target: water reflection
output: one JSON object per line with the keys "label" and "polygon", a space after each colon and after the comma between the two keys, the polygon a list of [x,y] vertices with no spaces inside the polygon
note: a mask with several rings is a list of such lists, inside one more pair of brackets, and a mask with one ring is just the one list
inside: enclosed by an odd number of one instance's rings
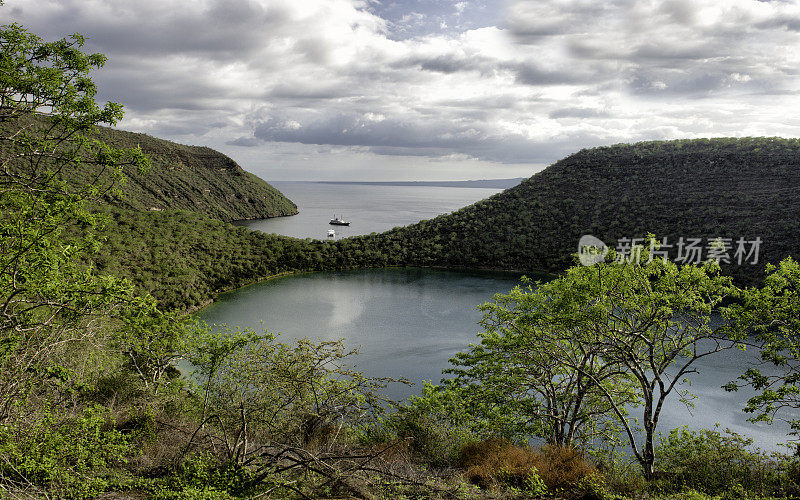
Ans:
{"label": "water reflection", "polygon": [[[489,300],[496,293],[506,292],[518,284],[518,275],[487,273],[463,273],[418,269],[381,269],[375,270],[306,274],[264,282],[223,295],[218,302],[201,311],[197,316],[208,322],[255,328],[265,327],[287,341],[307,336],[319,340],[345,339],[348,347],[361,347],[361,352],[355,360],[357,368],[372,376],[405,377],[417,383],[415,387],[396,385],[386,390],[391,398],[401,399],[417,393],[423,380],[440,381],[442,369],[448,367],[448,359],[477,340],[481,315],[476,306]],[[779,449],[777,444],[786,440],[788,426],[784,423],[754,425],[745,421],[747,417],[741,410],[751,392],[726,393],[721,386],[737,377],[755,357],[754,353],[730,350],[704,359],[698,366],[699,373],[690,375],[691,386],[683,386],[698,396],[695,408],[691,411],[679,402],[676,394],[670,395],[659,426],[665,432],[674,427],[687,424],[690,428],[712,428],[717,423],[754,439],[756,445],[769,450]]]}

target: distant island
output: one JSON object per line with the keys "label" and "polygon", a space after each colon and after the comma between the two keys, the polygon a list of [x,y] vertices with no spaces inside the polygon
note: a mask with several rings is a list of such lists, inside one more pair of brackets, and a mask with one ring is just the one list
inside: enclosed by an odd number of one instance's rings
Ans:
{"label": "distant island", "polygon": [[414,186],[447,187],[481,188],[500,189],[507,189],[515,186],[521,183],[525,178],[520,177],[518,178],[488,179],[459,181],[310,181],[315,183],[330,184],[374,185],[391,186]]}

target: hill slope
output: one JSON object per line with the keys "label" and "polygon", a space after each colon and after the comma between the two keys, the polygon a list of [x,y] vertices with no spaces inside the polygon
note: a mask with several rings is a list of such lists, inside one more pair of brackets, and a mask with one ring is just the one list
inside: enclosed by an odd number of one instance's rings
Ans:
{"label": "hill slope", "polygon": [[[715,237],[730,238],[733,247],[727,252],[732,262],[726,270],[748,282],[759,277],[765,262],[776,262],[800,249],[800,140],[772,138],[746,138],[663,141],[587,149],[566,157],[517,186],[451,214],[375,236],[371,244],[400,251],[403,263],[455,267],[470,267],[558,271],[571,264],[581,236],[590,233],[615,248],[620,238],[638,238],[649,232],[667,238],[672,259],[677,257],[679,239],[700,238],[703,258],[707,258],[709,244]],[[748,254],[753,248],[752,240],[761,239],[757,263],[752,265],[755,255],[737,265],[736,242],[743,237]]]}
{"label": "hill slope", "polygon": [[757,282],[767,261],[775,263],[787,255],[797,255],[800,247],[800,140],[758,138],[655,142],[583,150],[560,161],[513,188],[448,215],[384,233],[324,242],[266,235],[224,224],[197,213],[112,211],[109,241],[94,259],[101,271],[128,277],[142,289],[153,293],[165,308],[189,309],[205,303],[218,293],[277,273],[404,265],[559,272],[570,265],[581,235],[592,234],[614,247],[618,238],[634,238],[652,232],[673,245],[681,238],[702,238],[704,247],[710,237],[762,239],[757,265],[723,266],[743,282]]}
{"label": "hill slope", "polygon": [[[151,158],[152,166],[143,174],[138,173],[134,167],[125,167],[124,172],[127,181],[122,188],[123,196],[117,198],[110,192],[104,195],[106,202],[121,208],[139,211],[188,210],[226,221],[272,217],[297,214],[297,207],[279,191],[258,177],[244,170],[229,157],[208,147],[188,146],[138,133],[134,133],[105,127],[96,127],[95,137],[119,148],[141,147],[142,151]],[[60,171],[66,181],[80,185],[93,184],[108,185],[110,179],[104,174],[100,174],[87,164],[80,168]],[[22,118],[34,135],[39,134],[50,126],[49,118],[43,115]]]}
{"label": "hill slope", "polygon": [[244,170],[229,157],[211,148],[184,145],[140,134],[101,127],[98,132],[100,138],[118,147],[129,147],[140,145],[144,153],[150,156],[152,163],[150,170],[143,175],[131,170],[125,172],[128,181],[124,189],[125,195],[122,199],[111,201],[116,205],[137,210],[166,209],[186,209],[227,221],[292,215],[297,213],[297,207],[276,189],[258,177]]}

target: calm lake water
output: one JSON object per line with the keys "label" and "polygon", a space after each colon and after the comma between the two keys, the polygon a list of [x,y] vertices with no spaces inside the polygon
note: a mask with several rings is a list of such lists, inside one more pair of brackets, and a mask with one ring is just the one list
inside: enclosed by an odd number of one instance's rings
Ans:
{"label": "calm lake water", "polygon": [[[481,313],[475,307],[490,300],[493,294],[506,292],[519,283],[517,274],[465,273],[413,268],[409,269],[384,269],[304,274],[267,281],[224,294],[213,304],[198,313],[196,317],[207,322],[269,330],[287,341],[305,337],[320,340],[345,339],[346,346],[362,348],[352,364],[371,376],[405,377],[418,384],[411,387],[395,384],[385,391],[394,399],[402,399],[419,392],[422,380],[438,381],[452,356],[477,340]],[[341,200],[335,213],[353,221],[350,235],[380,231],[451,211],[497,192],[493,190],[462,188],[331,185],[306,183],[273,183],[299,205],[301,215],[246,223],[253,229],[300,237],[322,237],[328,229],[327,221],[333,216],[333,202]],[[749,392],[727,393],[720,388],[723,384],[736,378],[754,358],[753,353],[730,351],[706,359],[686,387],[698,397],[691,412],[673,396],[665,409],[659,426],[662,432],[683,425],[693,428],[712,428],[717,424],[753,438],[755,445],[767,450],[779,450],[778,443],[786,441],[787,425],[777,422],[771,426],[750,424],[741,409],[749,396]]]}
{"label": "calm lake water", "polygon": [[[498,189],[419,186],[385,186],[342,184],[329,184],[306,182],[272,182],[270,183],[298,205],[300,213],[294,216],[240,222],[234,223],[262,232],[302,238],[326,239],[328,229],[335,229],[338,238],[386,231],[398,226],[408,225],[459,209],[499,192]],[[332,226],[327,224],[335,215],[351,222],[350,226]]]}

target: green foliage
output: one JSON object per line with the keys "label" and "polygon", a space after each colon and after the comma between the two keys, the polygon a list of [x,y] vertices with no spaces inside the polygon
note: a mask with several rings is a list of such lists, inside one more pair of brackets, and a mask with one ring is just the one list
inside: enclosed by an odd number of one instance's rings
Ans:
{"label": "green foliage", "polygon": [[[515,187],[452,213],[380,234],[358,236],[334,242],[307,241],[261,235],[190,214],[170,212],[133,213],[115,212],[109,228],[109,245],[96,260],[98,267],[130,278],[143,290],[154,294],[163,308],[185,309],[204,304],[219,292],[282,273],[402,265],[517,270],[525,272],[561,272],[572,264],[572,254],[581,235],[592,234],[613,246],[619,238],[633,238],[652,231],[675,245],[679,238],[742,238],[763,240],[756,265],[722,265],[723,271],[746,283],[760,281],[765,262],[778,262],[800,246],[789,207],[800,204],[784,191],[800,173],[794,160],[800,150],[800,141],[772,138],[745,138],[641,143],[583,150],[558,162]],[[676,247],[669,254],[676,258]],[[164,263],[175,262],[174,269]]]}
{"label": "green foliage", "polygon": [[155,297],[161,310],[182,310],[193,309],[207,304],[219,293],[265,278],[286,273],[320,270],[332,270],[358,266],[345,252],[340,252],[333,242],[310,241],[255,232],[195,213],[182,211],[144,212],[107,208],[108,221],[105,227],[106,241],[96,254],[87,259],[101,272],[128,278],[140,293],[149,293]]}
{"label": "green foliage", "polygon": [[547,493],[547,486],[535,470],[536,469],[531,469],[529,474],[525,478],[521,489],[532,497],[544,497]]}
{"label": "green foliage", "polygon": [[[729,320],[730,312],[722,302],[739,292],[712,261],[701,266],[678,266],[664,259],[651,259],[648,250],[640,248],[639,261],[616,260],[613,251],[607,261],[591,266],[574,266],[560,277],[537,287],[498,295],[493,302],[484,306],[486,332],[480,335],[481,343],[451,360],[456,377],[444,384],[461,386],[463,396],[474,402],[470,412],[491,423],[496,430],[521,439],[536,434],[558,445],[569,445],[580,437],[585,444],[597,437],[614,438],[614,422],[620,426],[647,478],[652,475],[654,441],[657,423],[666,397],[676,392],[682,400],[688,395],[678,387],[698,360],[738,345],[744,339],[739,323]],[[641,408],[642,436],[627,416],[627,409],[639,400]],[[711,315],[718,310],[723,316],[719,325],[711,322]]]}
{"label": "green foliage", "polygon": [[796,471],[798,459],[775,454],[769,455],[758,450],[752,451],[752,440],[727,429],[723,432],[706,429],[692,432],[686,428],[678,428],[671,431],[656,450],[657,465],[662,477],[654,486],[665,491],[679,491],[689,488],[711,495],[732,494],[736,491],[743,492],[745,499],[748,495],[767,496],[787,496],[796,494],[798,490]]}
{"label": "green foliage", "polygon": [[8,482],[24,489],[32,487],[59,497],[80,498],[92,498],[123,481],[118,470],[134,450],[128,438],[113,428],[114,421],[107,409],[100,407],[88,407],[81,416],[65,419],[46,408],[43,414],[30,426],[0,427],[0,456],[4,457],[0,465],[0,473]]}
{"label": "green foliage", "polygon": [[150,498],[162,500],[220,500],[232,498],[240,498],[248,496],[246,487],[249,477],[246,469],[230,463],[222,462],[211,453],[199,453],[189,457],[181,463],[173,474],[159,480],[143,482],[142,487],[149,492]]}
{"label": "green foliage", "polygon": [[[741,307],[736,309],[736,318],[744,328],[749,328],[752,342],[760,348],[763,365],[749,368],[739,379],[759,392],[748,401],[745,411],[754,414],[751,421],[771,423],[777,413],[800,407],[800,330],[800,263],[788,257],[777,266],[768,265],[764,287],[747,290],[741,301]],[[800,419],[790,419],[794,434],[800,431]],[[725,387],[729,390],[737,390],[739,384],[732,382]]]}
{"label": "green foliage", "polygon": [[584,310],[583,297],[576,296],[576,289],[582,288],[573,275],[523,289],[518,287],[507,294],[499,294],[480,308],[486,313],[480,323],[486,330],[479,334],[480,344],[472,346],[469,352],[456,355],[451,361],[455,367],[445,371],[457,375],[454,379],[442,382],[448,386],[461,388],[462,397],[470,402],[473,414],[479,415],[495,431],[512,437],[535,436],[547,439],[550,443],[569,446],[578,441],[586,443],[596,439],[611,438],[615,435],[612,408],[605,394],[612,395],[625,406],[635,403],[637,399],[629,377],[612,361],[608,362],[601,351],[593,346],[583,331],[596,313]]}
{"label": "green foliage", "polygon": [[146,388],[156,395],[162,387],[171,381],[164,375],[173,367],[173,363],[182,357],[186,351],[186,342],[195,327],[190,318],[174,312],[164,313],[157,308],[154,298],[148,296],[134,298],[121,315],[121,325],[114,341],[115,347],[126,357],[130,367],[137,375]]}
{"label": "green foliage", "polygon": [[[96,89],[89,76],[91,71],[102,66],[106,59],[100,54],[82,54],[83,37],[78,36],[47,43],[15,24],[0,27],[0,153],[4,167],[0,172],[0,303],[4,313],[0,319],[0,419],[8,417],[12,402],[24,401],[32,392],[43,389],[42,382],[60,370],[60,356],[75,341],[90,340],[97,335],[96,323],[88,317],[109,314],[131,298],[131,285],[119,278],[97,275],[92,269],[77,265],[79,258],[89,252],[96,243],[90,229],[98,219],[85,208],[85,200],[111,188],[121,177],[122,166],[126,163],[139,170],[148,164],[139,149],[117,150],[89,136],[95,125],[101,123],[114,124],[121,116],[121,106],[110,102],[101,107],[94,102]],[[105,171],[107,182],[75,186],[66,185],[58,174],[69,169]],[[46,125],[30,118],[41,108],[52,116]]]}
{"label": "green foliage", "polygon": [[203,388],[204,396],[203,425],[207,424],[221,433],[227,460],[235,464],[249,463],[254,460],[252,453],[264,453],[264,446],[328,450],[346,437],[345,426],[363,423],[380,411],[385,399],[377,393],[389,379],[369,378],[347,366],[347,359],[357,352],[344,349],[341,342],[325,341],[317,343],[302,339],[291,345],[276,341],[274,335],[258,335],[251,332],[226,332],[227,338],[211,334],[202,334],[194,341],[199,349],[190,358],[197,366],[200,378],[205,377]]}
{"label": "green foliage", "polygon": [[[297,213],[297,207],[274,187],[251,173],[245,171],[229,157],[208,147],[188,146],[160,139],[143,134],[102,127],[98,127],[92,136],[116,148],[126,148],[139,147],[152,163],[145,173],[129,167],[124,167],[123,172],[127,180],[124,187],[124,194],[109,193],[101,200],[117,207],[138,211],[189,210],[213,218],[227,221],[292,215]],[[85,184],[90,182],[89,172],[71,170],[64,173],[64,178],[73,184]]]}
{"label": "green foliage", "polygon": [[[682,238],[730,238],[763,239],[757,265],[723,264],[723,271],[746,283],[760,281],[765,262],[777,262],[800,248],[800,235],[796,232],[792,208],[800,203],[796,193],[787,193],[785,186],[793,185],[800,172],[796,158],[800,150],[800,140],[775,138],[722,138],[647,142],[586,149],[562,159],[517,186],[455,212],[378,235],[346,239],[359,241],[363,248],[376,248],[391,261],[398,258],[407,265],[559,272],[572,265],[571,257],[581,236],[590,233],[613,247],[620,238],[635,238],[649,232],[664,237],[674,246]],[[677,257],[677,248],[670,249],[671,259]]]}
{"label": "green foliage", "polygon": [[455,465],[464,446],[476,440],[478,435],[478,427],[474,425],[467,410],[469,402],[454,391],[450,391],[440,386],[434,386],[426,382],[419,396],[413,396],[402,406],[380,423],[382,430],[390,434],[383,439],[409,439],[408,449],[418,461],[438,467]]}

